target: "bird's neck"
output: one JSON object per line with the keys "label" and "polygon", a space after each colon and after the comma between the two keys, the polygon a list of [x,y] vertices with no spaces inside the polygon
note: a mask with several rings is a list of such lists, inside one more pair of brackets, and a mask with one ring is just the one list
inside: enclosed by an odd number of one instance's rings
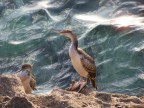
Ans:
{"label": "bird's neck", "polygon": [[71,47],[77,50],[78,46],[78,42],[77,37],[73,34],[69,34],[69,38],[71,39]]}
{"label": "bird's neck", "polygon": [[78,41],[74,41],[70,43],[72,44],[71,45],[72,49],[77,50],[78,46]]}
{"label": "bird's neck", "polygon": [[69,56],[72,58],[76,56],[74,55],[76,55],[78,51],[77,50],[78,46],[78,42],[76,41],[72,41],[69,49]]}

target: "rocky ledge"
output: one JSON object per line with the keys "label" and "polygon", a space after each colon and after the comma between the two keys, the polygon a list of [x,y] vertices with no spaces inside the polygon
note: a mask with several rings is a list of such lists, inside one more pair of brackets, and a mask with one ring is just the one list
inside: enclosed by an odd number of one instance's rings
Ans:
{"label": "rocky ledge", "polygon": [[93,92],[88,95],[87,96],[76,92],[72,92],[58,89],[53,90],[50,94],[37,95],[29,94],[25,94],[24,89],[19,78],[13,75],[1,75],[0,78],[0,108],[144,108],[144,97],[128,96],[129,95],[117,94],[108,93],[98,92]]}

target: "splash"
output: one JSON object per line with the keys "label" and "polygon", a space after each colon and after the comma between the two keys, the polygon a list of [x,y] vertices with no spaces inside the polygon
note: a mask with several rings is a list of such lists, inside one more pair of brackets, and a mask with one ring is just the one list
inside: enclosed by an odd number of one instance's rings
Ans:
{"label": "splash", "polygon": [[144,18],[136,16],[121,16],[116,18],[115,17],[112,21],[112,24],[117,26],[120,27],[128,27],[126,26],[133,27],[141,27],[139,28],[143,27],[144,23],[143,20],[144,22]]}
{"label": "splash", "polygon": [[75,15],[75,17],[73,18],[80,20],[87,21],[85,22],[90,23],[88,26],[91,24],[91,25],[95,25],[93,23],[97,24],[98,25],[113,25],[119,27],[136,27],[143,28],[144,26],[143,27],[144,23],[144,18],[142,17],[130,15],[125,15],[114,18],[105,18],[99,15],[86,15],[83,14],[79,15]]}
{"label": "splash", "polygon": [[27,41],[10,41],[9,43],[14,45],[18,45],[23,43]]}
{"label": "splash", "polygon": [[105,25],[110,23],[110,19],[107,19],[101,16],[97,15],[90,15],[86,14],[88,15],[80,14],[82,15],[75,15],[74,18],[80,20],[87,21],[93,23],[94,22],[98,24],[105,24]]}

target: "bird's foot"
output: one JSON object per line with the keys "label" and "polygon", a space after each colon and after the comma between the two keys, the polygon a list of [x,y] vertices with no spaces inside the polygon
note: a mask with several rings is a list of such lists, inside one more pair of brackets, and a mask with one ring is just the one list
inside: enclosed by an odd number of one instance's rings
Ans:
{"label": "bird's foot", "polygon": [[75,91],[80,87],[80,83],[75,81],[72,81],[69,87],[65,89],[68,91]]}
{"label": "bird's foot", "polygon": [[97,89],[97,87],[92,90],[96,91]]}
{"label": "bird's foot", "polygon": [[79,82],[75,81],[72,81],[72,83],[70,85],[66,90],[69,91],[73,91],[81,93],[86,95],[90,92],[86,82],[84,80],[82,81],[77,81]]}
{"label": "bird's foot", "polygon": [[85,80],[81,80],[79,81],[80,87],[78,91],[79,94],[83,88],[87,85],[87,82],[83,81]]}

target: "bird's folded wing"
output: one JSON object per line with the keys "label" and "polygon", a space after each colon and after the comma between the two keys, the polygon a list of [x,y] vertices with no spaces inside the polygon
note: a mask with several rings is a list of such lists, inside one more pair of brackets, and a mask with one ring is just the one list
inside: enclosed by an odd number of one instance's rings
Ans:
{"label": "bird's folded wing", "polygon": [[30,83],[30,87],[34,90],[36,90],[36,80],[32,78],[31,77]]}
{"label": "bird's folded wing", "polygon": [[87,54],[86,52],[79,48],[78,47],[78,51],[81,56],[81,58],[80,59],[83,66],[85,70],[91,74],[93,73],[96,74],[96,66],[94,61],[92,57]]}

